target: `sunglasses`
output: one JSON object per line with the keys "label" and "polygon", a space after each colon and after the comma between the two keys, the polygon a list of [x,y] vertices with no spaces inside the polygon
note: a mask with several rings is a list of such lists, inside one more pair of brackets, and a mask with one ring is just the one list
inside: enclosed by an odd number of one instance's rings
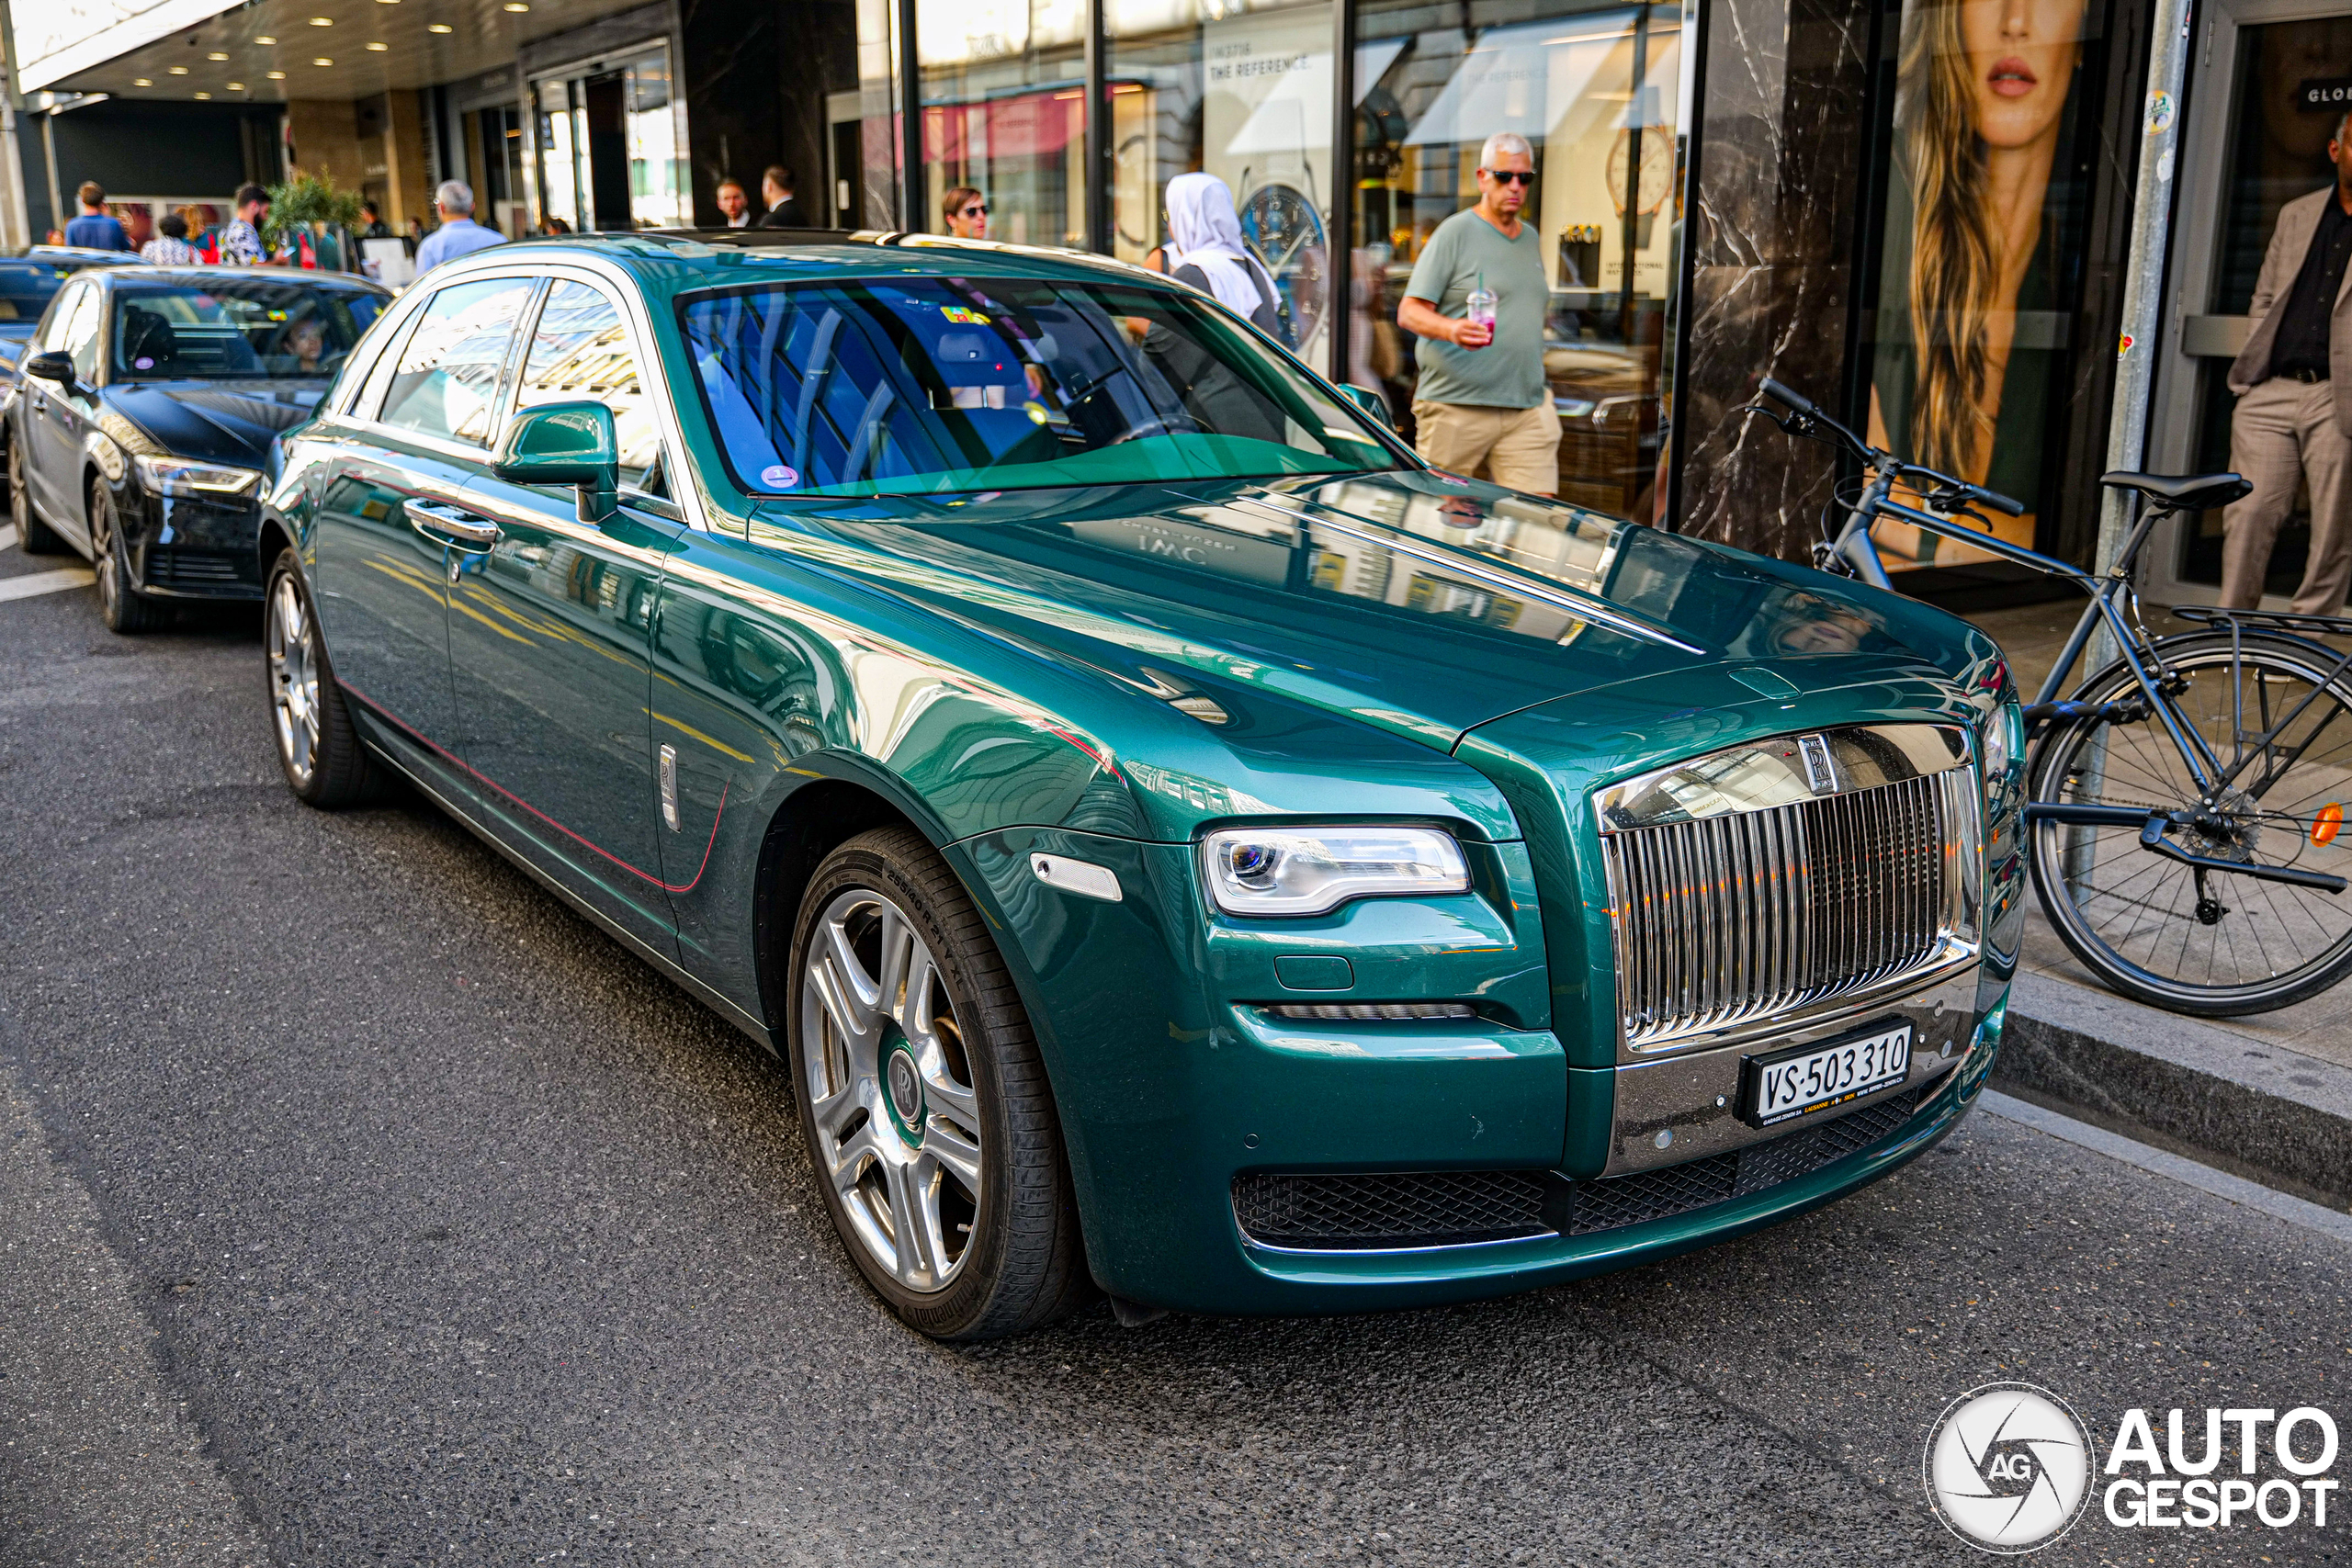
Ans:
{"label": "sunglasses", "polygon": [[1482,172],[1498,183],[1512,183],[1531,186],[1536,176],[1535,171],[1515,171],[1486,170]]}
{"label": "sunglasses", "polygon": [[990,209],[986,203],[967,206],[960,209],[959,215],[968,217],[988,215]]}

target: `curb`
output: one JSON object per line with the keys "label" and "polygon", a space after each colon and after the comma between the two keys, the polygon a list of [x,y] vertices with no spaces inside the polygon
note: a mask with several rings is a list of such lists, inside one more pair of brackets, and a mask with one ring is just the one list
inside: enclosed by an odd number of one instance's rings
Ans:
{"label": "curb", "polygon": [[2013,984],[2004,1035],[1991,1080],[1994,1086],[2027,1100],[2063,1111],[2096,1124],[2342,1209],[2352,1202],[2352,1069],[2041,975],[2019,973]]}

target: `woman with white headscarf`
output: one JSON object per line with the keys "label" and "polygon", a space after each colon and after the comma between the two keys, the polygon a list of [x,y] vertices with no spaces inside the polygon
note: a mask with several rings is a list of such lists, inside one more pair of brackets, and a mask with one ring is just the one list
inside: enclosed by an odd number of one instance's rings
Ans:
{"label": "woman with white headscarf", "polygon": [[1222,179],[1205,173],[1188,173],[1171,179],[1166,188],[1165,204],[1171,243],[1164,254],[1166,267],[1175,278],[1207,292],[1278,340],[1284,337],[1277,310],[1278,295],[1269,272],[1246,248],[1230,190]]}

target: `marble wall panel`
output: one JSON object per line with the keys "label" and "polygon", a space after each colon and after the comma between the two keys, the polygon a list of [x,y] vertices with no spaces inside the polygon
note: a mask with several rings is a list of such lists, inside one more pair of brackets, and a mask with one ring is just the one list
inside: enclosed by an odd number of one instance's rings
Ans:
{"label": "marble wall panel", "polygon": [[1829,401],[1838,399],[1849,337],[1849,310],[1868,132],[1871,23],[1870,0],[1710,0],[1699,151],[1690,207],[1695,250],[1690,295],[1690,330],[1676,397],[1683,449],[1679,529],[1787,558],[1804,558],[1835,471],[1826,447],[1792,442],[1771,425],[1735,415],[1764,374]]}

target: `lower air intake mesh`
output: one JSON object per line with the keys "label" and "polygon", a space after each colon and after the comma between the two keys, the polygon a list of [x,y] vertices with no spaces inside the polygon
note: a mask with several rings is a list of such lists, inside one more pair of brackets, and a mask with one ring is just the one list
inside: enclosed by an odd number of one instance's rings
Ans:
{"label": "lower air intake mesh", "polygon": [[1793,1180],[1889,1136],[1915,1113],[1928,1090],[1921,1089],[1743,1149],[1635,1175],[1576,1183],[1532,1170],[1290,1175],[1257,1173],[1237,1178],[1232,1190],[1237,1220],[1249,1237],[1266,1246],[1309,1250],[1370,1250],[1455,1246],[1562,1234],[1587,1235],[1668,1218]]}

